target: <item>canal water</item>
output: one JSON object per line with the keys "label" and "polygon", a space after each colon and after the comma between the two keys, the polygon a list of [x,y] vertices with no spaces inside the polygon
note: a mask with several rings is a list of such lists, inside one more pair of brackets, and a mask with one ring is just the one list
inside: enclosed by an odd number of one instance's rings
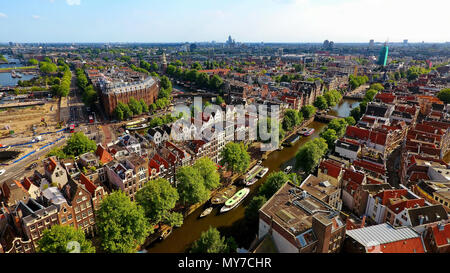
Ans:
{"label": "canal water", "polygon": [[[295,166],[295,156],[299,148],[308,141],[319,136],[320,132],[326,127],[326,123],[314,122],[308,126],[316,130],[310,137],[303,137],[291,147],[287,147],[280,151],[276,151],[270,154],[268,158],[264,161],[262,165],[269,168],[269,172],[261,179],[256,183],[250,187],[251,191],[241,205],[227,213],[223,214],[219,214],[220,206],[214,209],[210,215],[199,220],[199,216],[205,208],[201,207],[195,211],[184,220],[184,224],[179,228],[175,228],[170,236],[162,242],[158,242],[150,245],[146,250],[150,253],[180,253],[184,252],[190,247],[192,243],[200,237],[201,233],[209,229],[209,227],[215,227],[220,230],[229,228],[238,221],[244,218],[245,209],[251,200],[257,193],[261,185],[272,172],[276,172],[284,169],[287,165]],[[344,117],[348,116],[351,110],[350,105],[357,106],[358,102],[350,100],[343,100],[340,104],[331,109],[330,113],[334,115]]]}
{"label": "canal water", "polygon": [[[18,72],[22,75],[22,78],[12,78],[11,73],[1,73],[0,71],[0,87],[3,86],[13,86],[17,85],[18,81],[23,80],[21,81],[33,79],[34,75],[28,75],[21,73],[20,73],[20,69]],[[8,62],[15,62],[15,64],[0,64],[0,68],[10,68],[19,67],[26,66],[20,62],[20,60],[12,58],[12,57],[8,55],[4,55]]]}

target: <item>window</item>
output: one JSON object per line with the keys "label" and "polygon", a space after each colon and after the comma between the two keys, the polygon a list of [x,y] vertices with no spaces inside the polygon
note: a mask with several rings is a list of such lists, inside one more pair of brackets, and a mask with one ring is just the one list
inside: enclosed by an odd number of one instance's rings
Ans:
{"label": "window", "polygon": [[86,198],[88,197],[84,196],[82,198],[83,201],[86,201],[88,199]]}
{"label": "window", "polygon": [[91,224],[94,224],[94,218],[90,218],[89,221]]}
{"label": "window", "polygon": [[46,224],[49,224],[50,223],[50,219],[48,217],[45,221]]}
{"label": "window", "polygon": [[41,223],[40,221],[38,224],[38,227],[42,227],[43,225],[42,221]]}
{"label": "window", "polygon": [[35,229],[35,225],[31,225],[30,228],[30,230],[34,230]]}
{"label": "window", "polygon": [[68,216],[68,220],[72,220],[72,214],[69,214]]}
{"label": "window", "polygon": [[91,207],[91,203],[90,202],[86,202],[86,206],[87,208]]}
{"label": "window", "polygon": [[85,203],[82,203],[81,206],[81,210],[84,210],[86,207]]}
{"label": "window", "polygon": [[61,224],[62,222],[63,224],[67,222],[65,221],[67,221],[65,217],[64,216],[61,220]]}
{"label": "window", "polygon": [[80,221],[81,219],[80,215],[77,215],[76,218],[77,221]]}
{"label": "window", "polygon": [[85,212],[83,212],[82,215],[83,219],[87,217],[87,213]]}
{"label": "window", "polygon": [[79,206],[76,206],[75,209],[75,213],[78,213],[80,210]]}
{"label": "window", "polygon": [[88,211],[88,215],[92,215],[92,209],[89,209]]}

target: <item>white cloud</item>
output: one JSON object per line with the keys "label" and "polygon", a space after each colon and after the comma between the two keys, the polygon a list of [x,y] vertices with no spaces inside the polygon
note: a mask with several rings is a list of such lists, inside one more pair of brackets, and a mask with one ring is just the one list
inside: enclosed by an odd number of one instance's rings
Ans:
{"label": "white cloud", "polygon": [[37,20],[40,19],[40,16],[36,15],[32,15],[32,18]]}
{"label": "white cloud", "polygon": [[82,4],[81,3],[81,0],[66,0],[66,3],[71,6],[78,5]]}
{"label": "white cloud", "polygon": [[0,12],[0,18],[6,18],[9,17],[5,14]]}

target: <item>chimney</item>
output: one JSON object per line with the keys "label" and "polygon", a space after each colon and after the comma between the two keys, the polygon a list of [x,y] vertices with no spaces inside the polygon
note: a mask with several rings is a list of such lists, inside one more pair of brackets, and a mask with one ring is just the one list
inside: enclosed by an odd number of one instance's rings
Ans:
{"label": "chimney", "polygon": [[363,228],[365,224],[366,216],[367,215],[364,215],[361,223],[361,228]]}

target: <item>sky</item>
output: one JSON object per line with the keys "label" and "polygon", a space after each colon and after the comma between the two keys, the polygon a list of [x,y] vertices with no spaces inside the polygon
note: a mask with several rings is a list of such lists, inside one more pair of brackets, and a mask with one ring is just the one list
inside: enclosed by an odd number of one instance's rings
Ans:
{"label": "sky", "polygon": [[371,38],[378,42],[400,42],[407,38],[411,42],[450,42],[450,0],[249,0],[15,0],[0,0],[0,43],[11,42],[72,42],[146,42],[150,43],[169,42],[203,42],[208,41],[225,42],[230,34],[237,42],[290,42],[294,43],[315,42],[322,42],[327,39],[336,43],[345,42],[368,42]]}

